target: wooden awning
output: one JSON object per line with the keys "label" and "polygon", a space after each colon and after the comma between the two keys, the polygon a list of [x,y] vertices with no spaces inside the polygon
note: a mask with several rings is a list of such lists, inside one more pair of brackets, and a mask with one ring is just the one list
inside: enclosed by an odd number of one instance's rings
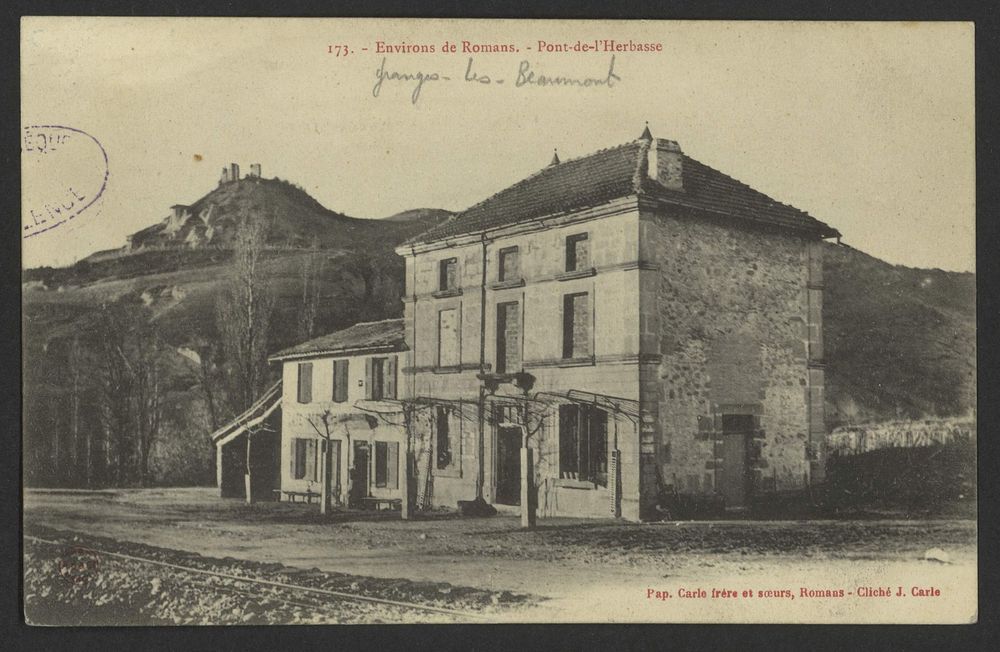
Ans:
{"label": "wooden awning", "polygon": [[211,439],[217,446],[224,445],[250,428],[257,426],[270,416],[280,405],[282,396],[282,384],[280,380],[272,386],[248,409],[223,427],[212,433]]}

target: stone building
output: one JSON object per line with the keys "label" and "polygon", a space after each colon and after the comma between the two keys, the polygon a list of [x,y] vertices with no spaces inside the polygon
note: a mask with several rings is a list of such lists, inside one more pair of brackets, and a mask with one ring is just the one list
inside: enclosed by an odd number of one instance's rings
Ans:
{"label": "stone building", "polygon": [[664,495],[710,496],[737,510],[770,492],[803,487],[823,476],[822,239],[839,236],[836,230],[685,155],[675,141],[654,139],[647,128],[638,140],[572,160],[559,160],[397,248],[406,261],[405,358],[400,377],[400,396],[427,409],[428,419],[417,422],[415,452],[427,441],[430,454],[415,457],[418,505],[453,505],[479,495],[490,504],[520,504],[519,450],[524,444],[535,453],[534,480],[539,515],[621,516],[634,521],[652,515]]}

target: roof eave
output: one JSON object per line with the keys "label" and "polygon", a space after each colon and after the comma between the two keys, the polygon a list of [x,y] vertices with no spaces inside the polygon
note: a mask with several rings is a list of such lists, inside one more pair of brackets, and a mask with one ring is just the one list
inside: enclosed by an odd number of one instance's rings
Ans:
{"label": "roof eave", "polygon": [[402,352],[408,350],[404,341],[388,345],[346,348],[319,349],[314,351],[292,352],[280,352],[268,358],[268,362],[284,362],[298,360],[321,358],[350,357],[382,353]]}

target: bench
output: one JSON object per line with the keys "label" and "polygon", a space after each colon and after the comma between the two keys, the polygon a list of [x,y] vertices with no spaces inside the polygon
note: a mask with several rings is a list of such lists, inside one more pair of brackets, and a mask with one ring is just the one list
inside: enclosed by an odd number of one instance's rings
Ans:
{"label": "bench", "polygon": [[282,494],[284,494],[288,500],[288,502],[296,502],[299,497],[303,498],[304,502],[308,503],[312,503],[314,498],[319,499],[321,494],[311,491],[296,491],[275,489],[274,492],[279,499]]}
{"label": "bench", "polygon": [[399,498],[384,498],[368,496],[360,498],[365,509],[372,509],[378,512],[383,506],[391,510],[401,510],[402,500]]}

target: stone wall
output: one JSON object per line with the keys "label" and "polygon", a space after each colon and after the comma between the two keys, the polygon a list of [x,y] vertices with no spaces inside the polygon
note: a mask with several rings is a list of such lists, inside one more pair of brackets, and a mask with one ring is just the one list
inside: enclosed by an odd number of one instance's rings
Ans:
{"label": "stone wall", "polygon": [[[642,447],[647,459],[658,463],[644,466],[643,497],[656,493],[651,483],[658,479],[668,489],[684,494],[709,494],[717,492],[717,470],[721,467],[721,414],[745,414],[753,417],[754,435],[748,446],[753,490],[764,491],[802,487],[809,479],[810,386],[821,381],[822,372],[810,374],[808,343],[819,335],[818,311],[809,312],[809,242],[794,235],[743,229],[670,209],[645,210],[640,225],[641,256],[651,266],[640,274],[642,354],[661,355],[659,363],[644,365],[641,392],[643,423]],[[822,401],[816,415],[822,428]]]}

